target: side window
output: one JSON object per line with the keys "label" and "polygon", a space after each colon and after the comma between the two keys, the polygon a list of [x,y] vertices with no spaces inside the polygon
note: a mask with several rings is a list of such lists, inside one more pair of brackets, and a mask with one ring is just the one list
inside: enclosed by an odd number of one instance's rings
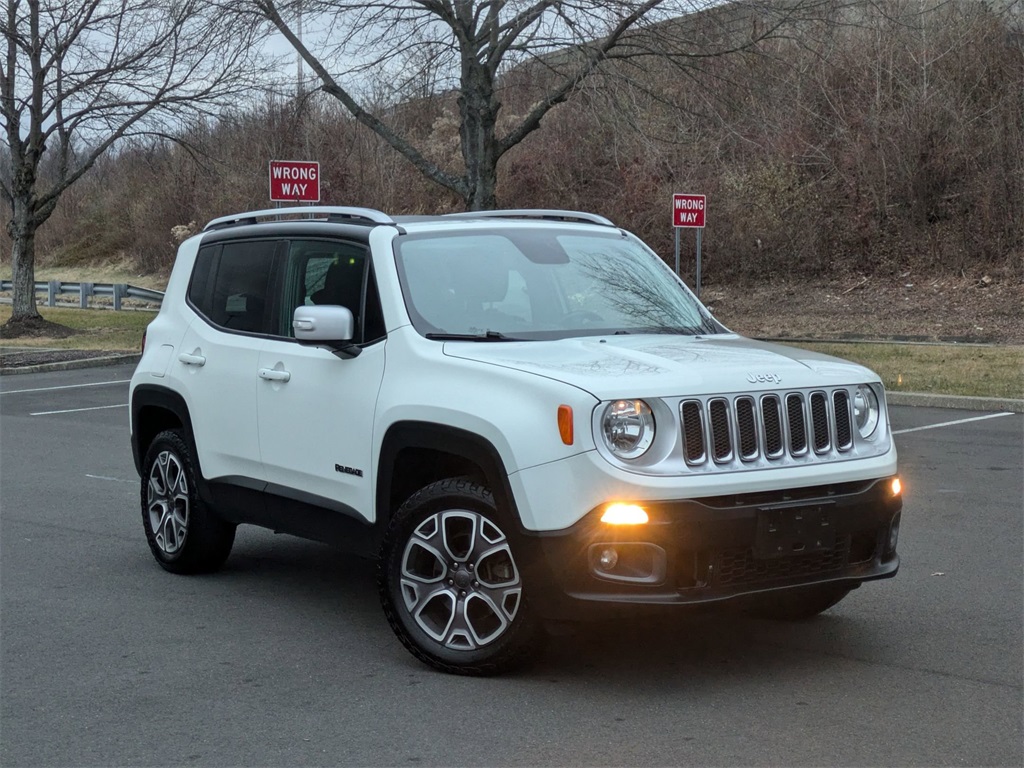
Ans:
{"label": "side window", "polygon": [[266,334],[278,332],[272,314],[271,288],[275,259],[276,241],[246,241],[202,248],[199,252],[188,296],[194,307],[211,323],[227,330]]}
{"label": "side window", "polygon": [[214,272],[221,249],[219,245],[201,247],[197,255],[189,288],[188,298],[193,307],[201,314],[209,318],[211,309],[212,299],[210,294],[212,287],[211,276]]}
{"label": "side window", "polygon": [[368,315],[364,322],[362,300],[368,260],[366,245],[342,241],[294,240],[289,245],[285,282],[285,299],[281,307],[281,323],[283,335],[294,336],[290,321],[296,307],[314,305],[337,305],[349,308],[355,320],[355,339],[358,343],[364,338],[363,329],[367,325],[367,337],[372,339],[383,335],[383,330],[376,327],[384,325],[379,318],[379,300],[375,315],[368,309]]}

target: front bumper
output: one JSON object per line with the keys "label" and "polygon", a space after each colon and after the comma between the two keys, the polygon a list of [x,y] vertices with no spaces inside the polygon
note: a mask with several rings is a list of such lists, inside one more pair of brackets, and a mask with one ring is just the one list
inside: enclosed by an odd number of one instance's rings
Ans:
{"label": "front bumper", "polygon": [[[527,577],[550,588],[532,590],[532,600],[545,616],[562,618],[615,604],[705,604],[759,592],[827,582],[844,582],[853,587],[865,581],[895,576],[900,560],[890,541],[891,529],[902,509],[902,497],[891,490],[891,478],[762,493],[684,500],[643,502],[651,520],[647,525],[611,526],[600,522],[603,504],[568,529],[555,532],[523,532]],[[613,549],[619,562],[610,569],[601,564],[602,553]]]}

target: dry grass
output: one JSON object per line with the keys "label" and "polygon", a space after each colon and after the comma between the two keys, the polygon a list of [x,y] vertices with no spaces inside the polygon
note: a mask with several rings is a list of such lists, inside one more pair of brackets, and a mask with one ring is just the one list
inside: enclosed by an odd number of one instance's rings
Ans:
{"label": "dry grass", "polygon": [[796,346],[854,361],[874,370],[881,376],[887,389],[892,391],[1024,399],[1024,346],[927,345],[874,343],[847,344],[843,343],[801,343]]}
{"label": "dry grass", "polygon": [[[66,338],[41,337],[2,339],[2,346],[10,347],[93,350],[137,352],[140,348],[143,332],[155,316],[155,312],[140,310],[115,311],[96,309],[77,309],[40,307],[40,312],[45,319],[74,329],[78,333]],[[0,305],[0,325],[11,317],[10,305]]]}
{"label": "dry grass", "polygon": [[[102,264],[86,266],[48,266],[37,264],[35,272],[36,281],[60,280],[66,282],[119,283],[125,283],[138,287],[163,291],[166,286],[168,274],[140,274],[127,259]],[[0,279],[11,280],[11,266],[7,262],[0,271]]]}
{"label": "dry grass", "polygon": [[[898,391],[1024,399],[1024,346],[931,345],[876,343],[823,343],[813,342],[794,345],[857,362],[877,371],[890,391]],[[138,351],[144,329],[154,317],[154,312],[55,308],[40,307],[44,319],[73,328],[78,332],[69,338],[41,338],[2,339],[2,345],[11,347],[124,351]],[[5,322],[11,315],[10,305],[0,305],[0,323]]]}

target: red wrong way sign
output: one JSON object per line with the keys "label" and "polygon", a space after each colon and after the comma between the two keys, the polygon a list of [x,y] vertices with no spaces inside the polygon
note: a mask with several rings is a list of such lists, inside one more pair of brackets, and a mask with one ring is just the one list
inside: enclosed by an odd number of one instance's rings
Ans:
{"label": "red wrong way sign", "polygon": [[706,196],[699,194],[673,194],[673,227],[705,228]]}
{"label": "red wrong way sign", "polygon": [[320,172],[319,163],[314,161],[288,161],[272,160],[269,167],[270,198],[271,202],[320,202]]}

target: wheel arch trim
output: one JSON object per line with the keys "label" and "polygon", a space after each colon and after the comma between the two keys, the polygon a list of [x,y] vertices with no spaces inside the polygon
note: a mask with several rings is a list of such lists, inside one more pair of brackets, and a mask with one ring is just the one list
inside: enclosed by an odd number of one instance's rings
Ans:
{"label": "wheel arch trim", "polygon": [[445,424],[407,420],[395,422],[389,426],[382,440],[378,458],[375,496],[376,522],[386,528],[392,508],[402,501],[391,498],[395,478],[400,469],[397,465],[399,454],[406,449],[421,449],[451,455],[471,463],[480,469],[499,509],[504,509],[511,515],[516,526],[522,528],[522,523],[505,467],[499,452],[489,440],[475,433]]}
{"label": "wheel arch trim", "polygon": [[160,430],[148,435],[149,439],[143,444],[143,436],[151,431],[142,429],[142,414],[145,409],[153,408],[164,411],[174,416],[180,425],[190,452],[200,491],[208,502],[206,489],[188,407],[182,395],[175,391],[163,386],[142,383],[134,388],[131,395],[131,445],[133,457],[137,472],[142,476],[142,467],[148,447]]}

